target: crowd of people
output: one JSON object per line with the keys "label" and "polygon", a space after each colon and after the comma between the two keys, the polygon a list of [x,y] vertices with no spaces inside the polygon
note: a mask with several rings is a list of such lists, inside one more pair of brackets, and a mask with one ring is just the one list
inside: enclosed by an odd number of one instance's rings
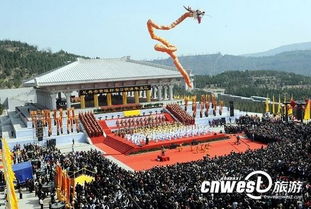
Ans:
{"label": "crowd of people", "polygon": [[135,129],[133,133],[132,132],[128,132],[124,137],[126,139],[137,145],[142,145],[146,143],[147,142],[152,141],[157,142],[165,140],[171,140],[178,139],[186,137],[190,137],[207,134],[209,132],[208,127],[207,127],[203,125],[183,125],[179,122],[175,122],[157,126],[158,127],[144,128],[139,128]]}
{"label": "crowd of people", "polygon": [[51,204],[56,201],[56,194],[54,185],[55,167],[56,163],[59,158],[60,154],[59,150],[52,146],[48,148],[37,145],[31,144],[27,144],[22,147],[18,144],[13,147],[13,158],[14,164],[29,161],[31,161],[33,169],[33,178],[26,179],[25,183],[17,181],[17,189],[19,193],[19,197],[22,198],[23,196],[22,191],[25,187],[30,193],[34,193],[38,198],[38,203],[43,206],[43,201],[46,197],[51,199]]}
{"label": "crowd of people", "polygon": [[182,123],[185,125],[191,125],[195,124],[195,119],[184,110],[177,104],[173,103],[175,104],[168,104],[166,107],[167,110]]}
{"label": "crowd of people", "polygon": [[[246,131],[257,134],[258,139],[263,137],[270,140],[268,146],[254,151],[250,150],[244,153],[231,153],[227,156],[215,157],[205,157],[201,160],[161,167],[156,167],[147,171],[131,172],[119,167],[103,156],[100,152],[93,150],[86,152],[72,152],[65,155],[54,149],[42,148],[35,146],[34,151],[36,157],[46,164],[46,169],[50,171],[57,162],[70,173],[85,168],[94,172],[95,181],[82,186],[78,185],[76,189],[76,198],[74,202],[74,208],[89,209],[125,208],[132,209],[136,208],[161,209],[222,209],[268,209],[272,208],[283,209],[306,209],[311,207],[311,186],[310,182],[311,176],[311,125],[267,120],[262,121],[258,119],[245,122]],[[202,181],[209,180],[216,180],[226,177],[238,176],[243,177],[256,170],[266,171],[272,178],[274,182],[280,178],[292,181],[301,181],[303,185],[301,193],[294,194],[294,198],[285,199],[279,198],[263,198],[259,200],[248,198],[245,193],[237,193],[225,194],[217,193],[213,194],[200,192]],[[27,155],[23,154],[22,160],[28,159]],[[52,179],[48,174],[45,178]],[[273,195],[269,191],[268,195]]]}
{"label": "crowd of people", "polygon": [[209,126],[212,127],[217,127],[222,126],[226,124],[226,120],[224,119],[214,119],[210,121],[209,122]]}
{"label": "crowd of people", "polygon": [[[148,171],[134,173],[125,171],[121,169],[114,169],[102,163],[103,159],[100,155],[94,154],[90,160],[97,167],[99,172],[95,181],[89,184],[84,188],[79,188],[76,206],[81,208],[88,206],[95,208],[131,208],[212,208],[218,209],[223,208],[250,208],[263,209],[276,208],[285,209],[290,208],[294,209],[311,207],[311,193],[310,180],[311,174],[310,149],[311,125],[296,125],[288,125],[288,133],[281,141],[270,143],[268,147],[253,151],[250,150],[245,153],[232,153],[226,156],[210,158],[207,157],[198,161],[173,165],[164,167],[156,167]],[[245,193],[221,194],[201,194],[200,187],[203,180],[216,180],[226,176],[245,176],[255,170],[263,170],[270,174],[274,181],[281,177],[293,181],[302,181],[304,185],[301,193],[296,195],[302,198],[282,199],[267,199],[255,200],[247,197]],[[274,122],[270,122],[271,126],[276,125]],[[275,132],[280,131],[275,128]]]}
{"label": "crowd of people", "polygon": [[289,122],[282,121],[281,119],[263,119],[260,121],[254,121],[251,125],[247,125],[245,124],[244,132],[247,137],[256,141],[259,141],[265,143],[275,142],[282,141],[290,137],[295,133],[300,133],[300,137],[306,138],[308,133],[309,133],[310,126],[305,126],[305,125],[301,123]]}
{"label": "crowd of people", "polygon": [[[246,129],[254,126],[258,124],[261,120],[257,115],[250,116],[248,115],[244,115],[246,116],[241,116],[241,117],[236,119],[236,123],[235,124],[231,124],[231,123],[227,125],[227,123],[224,127],[225,132],[229,134],[233,134],[240,133],[244,132]],[[269,120],[270,122],[270,119]]]}

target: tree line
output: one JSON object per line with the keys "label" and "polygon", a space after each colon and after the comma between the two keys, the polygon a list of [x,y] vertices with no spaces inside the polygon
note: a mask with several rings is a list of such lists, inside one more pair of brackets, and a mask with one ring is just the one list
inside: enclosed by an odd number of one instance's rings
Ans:
{"label": "tree line", "polygon": [[0,42],[0,88],[16,88],[21,86],[23,80],[27,79],[35,75],[40,74],[75,61],[78,56],[73,54],[68,53],[62,50],[54,53],[49,50],[38,50],[37,46],[32,46],[28,44],[17,41],[4,40]]}
{"label": "tree line", "polygon": [[212,76],[206,75],[199,75],[194,77],[194,86],[199,89],[207,88],[221,88],[225,89],[225,93],[240,96],[249,97],[253,96],[272,97],[273,95],[276,97],[280,96],[289,98],[292,97],[295,99],[302,100],[310,98],[311,86],[311,77],[299,75],[292,73],[281,72],[275,71],[265,71],[261,70],[259,71],[231,71]]}

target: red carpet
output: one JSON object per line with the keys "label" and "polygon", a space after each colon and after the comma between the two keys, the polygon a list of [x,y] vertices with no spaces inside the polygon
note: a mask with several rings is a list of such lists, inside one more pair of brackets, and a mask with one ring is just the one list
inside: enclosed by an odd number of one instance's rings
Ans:
{"label": "red carpet", "polygon": [[104,139],[103,143],[109,146],[114,149],[123,154],[128,154],[135,151],[136,150],[140,148],[136,145],[132,143],[127,140],[113,134],[109,134],[106,138],[107,139]]}
{"label": "red carpet", "polygon": [[171,115],[167,113],[164,113],[166,120],[170,122],[175,122],[175,121]]}
{"label": "red carpet", "polygon": [[217,156],[221,156],[229,154],[231,152],[244,152],[250,148],[252,150],[267,146],[258,142],[254,142],[247,139],[241,139],[241,143],[239,145],[235,145],[236,137],[234,136],[230,136],[230,139],[219,141],[209,142],[210,145],[208,151],[204,153],[205,152],[200,151],[196,153],[194,148],[192,152],[190,146],[183,147],[182,151],[180,152],[176,149],[168,150],[167,148],[166,155],[170,157],[170,161],[162,162],[156,161],[157,155],[159,155],[161,151],[157,151],[145,153],[130,155],[125,155],[110,147],[103,143],[96,144],[96,146],[108,154],[105,155],[110,155],[127,165],[135,170],[146,170],[156,166],[161,166],[170,165],[183,162],[188,162],[201,159],[208,154],[212,157]]}
{"label": "red carpet", "polygon": [[99,123],[102,128],[106,134],[107,135],[112,133],[110,129],[104,120],[99,120]]}
{"label": "red carpet", "polygon": [[190,144],[193,141],[200,142],[205,141],[216,140],[220,140],[226,138],[226,134],[218,134],[210,133],[212,134],[189,137],[171,140],[166,140],[158,142],[150,141],[151,142],[147,145],[140,146],[136,145],[125,139],[120,137],[113,134],[108,134],[106,138],[102,137],[102,139],[99,138],[101,137],[91,137],[93,144],[103,143],[111,147],[120,153],[124,154],[128,154],[157,149],[159,149],[163,146],[168,147],[172,145],[186,144]]}
{"label": "red carpet", "polygon": [[[98,121],[102,129],[106,134],[107,135],[112,133],[111,131],[104,120],[100,120]],[[103,143],[105,138],[104,136],[100,136],[96,137],[90,137],[93,144]]]}
{"label": "red carpet", "polygon": [[93,144],[103,143],[104,141],[104,136],[99,136],[97,137],[91,137],[91,140]]}

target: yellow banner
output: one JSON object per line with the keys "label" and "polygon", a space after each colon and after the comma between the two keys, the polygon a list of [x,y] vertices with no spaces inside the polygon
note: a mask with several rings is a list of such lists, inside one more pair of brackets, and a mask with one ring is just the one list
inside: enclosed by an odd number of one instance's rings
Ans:
{"label": "yellow banner", "polygon": [[123,111],[124,116],[127,117],[134,116],[138,116],[142,113],[141,112],[140,110],[131,110],[129,111]]}

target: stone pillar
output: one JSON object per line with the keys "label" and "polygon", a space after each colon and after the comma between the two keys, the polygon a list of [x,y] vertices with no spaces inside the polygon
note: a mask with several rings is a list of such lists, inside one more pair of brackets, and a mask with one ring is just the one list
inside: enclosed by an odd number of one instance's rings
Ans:
{"label": "stone pillar", "polygon": [[56,102],[56,93],[50,93],[51,102],[50,107],[52,110],[57,109]]}
{"label": "stone pillar", "polygon": [[168,90],[167,86],[164,86],[164,100],[167,100],[167,88]]}
{"label": "stone pillar", "polygon": [[162,86],[158,86],[158,92],[157,90],[158,96],[158,100],[161,101],[162,101],[162,89],[163,87]]}
{"label": "stone pillar", "polygon": [[139,104],[139,91],[135,91],[134,94],[134,99],[136,104]]}
{"label": "stone pillar", "polygon": [[99,105],[98,94],[94,94],[94,107],[99,107]]}
{"label": "stone pillar", "polygon": [[112,97],[111,93],[107,93],[107,106],[111,106],[112,104]]}
{"label": "stone pillar", "polygon": [[147,102],[151,102],[151,90],[146,90],[146,96],[147,100],[146,98]]}
{"label": "stone pillar", "polygon": [[157,88],[155,86],[151,89],[153,89],[152,95],[153,93],[153,99],[157,99]]}
{"label": "stone pillar", "polygon": [[71,102],[70,98],[71,96],[71,92],[66,92],[65,94],[66,98],[67,108],[71,108]]}
{"label": "stone pillar", "polygon": [[127,104],[127,92],[122,92],[122,104],[125,105]]}
{"label": "stone pillar", "polygon": [[170,85],[169,88],[169,100],[173,100],[174,99],[173,90],[174,86],[172,85]]}
{"label": "stone pillar", "polygon": [[80,98],[80,108],[83,109],[85,108],[85,95],[81,95]]}

